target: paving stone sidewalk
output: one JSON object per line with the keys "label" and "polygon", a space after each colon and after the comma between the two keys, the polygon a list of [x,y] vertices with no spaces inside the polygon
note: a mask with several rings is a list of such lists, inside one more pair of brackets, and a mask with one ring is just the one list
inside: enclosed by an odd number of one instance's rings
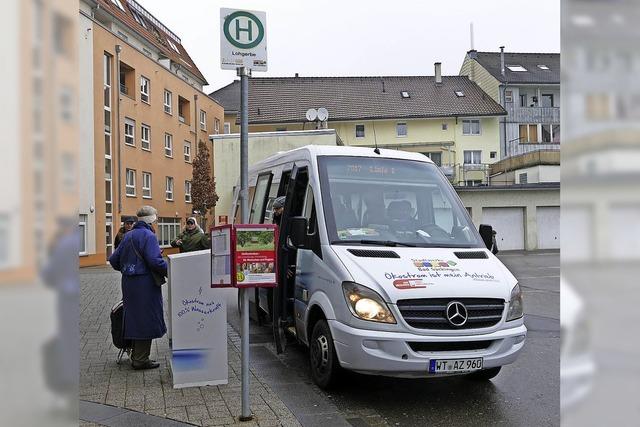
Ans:
{"label": "paving stone sidewalk", "polygon": [[229,381],[227,385],[198,387],[174,390],[172,386],[170,367],[170,350],[167,336],[154,340],[151,357],[160,363],[160,369],[144,371],[134,371],[125,356],[121,365],[116,364],[117,350],[111,343],[109,314],[111,306],[121,299],[120,274],[106,267],[80,269],[81,291],[80,334],[81,340],[80,379],[80,400],[110,405],[156,416],[203,426],[234,425],[249,426],[299,426],[297,419],[272,389],[252,369],[250,395],[254,421],[241,423],[237,421],[241,410],[240,357],[238,334],[229,326],[228,339]]}

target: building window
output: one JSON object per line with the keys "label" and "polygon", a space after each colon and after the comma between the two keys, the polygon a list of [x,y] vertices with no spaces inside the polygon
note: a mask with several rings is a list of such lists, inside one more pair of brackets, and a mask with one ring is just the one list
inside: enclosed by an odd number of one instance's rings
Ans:
{"label": "building window", "polygon": [[169,91],[165,89],[164,92],[164,112],[168,114],[172,115],[172,93]]}
{"label": "building window", "polygon": [[206,111],[202,110],[200,110],[200,129],[206,131],[207,127],[206,126]]}
{"label": "building window", "polygon": [[135,121],[131,119],[127,118],[125,118],[124,130],[125,140],[125,144],[133,146],[135,146]]}
{"label": "building window", "polygon": [[542,124],[541,127],[541,136],[542,138],[541,142],[545,143],[549,143],[552,141],[551,134],[551,125],[549,124]]}
{"label": "building window", "polygon": [[215,118],[214,121],[214,132],[215,134],[219,134],[220,132],[220,120],[217,118]]}
{"label": "building window", "polygon": [[120,0],[112,0],[110,1],[123,11],[125,11],[125,10]]}
{"label": "building window", "polygon": [[146,150],[150,151],[150,128],[148,125],[142,124],[141,127],[141,149]]}
{"label": "building window", "polygon": [[448,124],[446,123],[442,123],[441,127],[442,131],[444,131],[448,130]]}
{"label": "building window", "polygon": [[165,133],[165,140],[164,144],[165,154],[166,157],[173,157],[173,138],[171,134]]}
{"label": "building window", "polygon": [[465,97],[465,95],[464,91],[460,90],[457,90],[455,91],[454,92],[457,97]]}
{"label": "building window", "polygon": [[356,138],[364,138],[365,136],[365,125],[361,124],[359,124],[355,126],[355,134]]}
{"label": "building window", "polygon": [[129,196],[135,197],[136,193],[136,171],[132,169],[126,169],[126,195]]}
{"label": "building window", "polygon": [[482,184],[482,180],[466,180],[465,182],[465,186],[472,187],[479,186]]}
{"label": "building window", "polygon": [[183,151],[184,155],[184,161],[190,163],[191,161],[191,142],[185,140],[184,145]]}
{"label": "building window", "polygon": [[174,179],[173,177],[166,177],[166,183],[165,196],[166,200],[171,201],[173,201]]}
{"label": "building window", "polygon": [[480,121],[479,119],[471,119],[467,120],[463,120],[463,135],[479,135],[481,134],[481,130]]}
{"label": "building window", "polygon": [[522,184],[527,184],[528,182],[528,177],[527,173],[520,173],[519,176],[519,183]]}
{"label": "building window", "polygon": [[519,141],[522,143],[539,143],[538,136],[538,124],[520,124],[519,127]]}
{"label": "building window", "polygon": [[231,124],[229,122],[225,122],[224,125],[224,134],[230,134],[231,132]]}
{"label": "building window", "polygon": [[554,124],[556,125],[552,125],[552,142],[555,143],[560,143],[560,125],[558,124]]}
{"label": "building window", "polygon": [[191,181],[185,180],[185,202],[190,203],[192,202],[191,193]]}
{"label": "building window", "polygon": [[519,95],[520,103],[520,107],[527,107],[527,94],[521,94]]}
{"label": "building window", "polygon": [[130,66],[120,61],[120,92],[125,95],[133,99],[135,95],[135,70]]}
{"label": "building window", "polygon": [[554,98],[553,94],[542,94],[541,97],[541,106],[544,107],[554,107]]}
{"label": "building window", "polygon": [[172,240],[174,240],[180,233],[180,220],[177,218],[167,218],[159,217],[157,226],[158,234],[158,242],[161,247],[169,247]]}
{"label": "building window", "polygon": [[397,137],[406,137],[407,135],[407,123],[403,123],[405,122],[401,123],[397,123],[396,126],[396,133]]}
{"label": "building window", "polygon": [[479,150],[465,150],[464,153],[464,164],[481,164],[481,151]]}
{"label": "building window", "polygon": [[513,91],[509,90],[505,90],[505,102],[511,103],[512,101],[513,103]]}
{"label": "building window", "polygon": [[510,71],[515,72],[526,72],[527,70],[526,68],[521,65],[507,65],[507,67]]}
{"label": "building window", "polygon": [[490,153],[490,158],[493,159],[497,158],[497,153],[498,152],[492,151]]}
{"label": "building window", "polygon": [[550,70],[550,69],[547,65],[541,64],[537,65],[538,68],[542,70]]}
{"label": "building window", "polygon": [[408,98],[410,98],[410,95],[408,91],[401,91],[401,97],[405,99]]}
{"label": "building window", "polygon": [[186,99],[182,97],[178,96],[178,117],[180,122],[189,125],[190,123],[189,106],[190,102]]}
{"label": "building window", "polygon": [[80,241],[79,254],[83,255],[87,253],[88,228],[87,224],[88,222],[88,214],[79,214],[79,227]]}
{"label": "building window", "polygon": [[442,166],[442,153],[440,152],[427,152],[422,154],[428,157],[438,166]]}
{"label": "building window", "polygon": [[141,100],[146,103],[149,103],[150,99],[150,80],[143,76],[141,76],[140,79],[140,84]]}
{"label": "building window", "polygon": [[148,199],[152,198],[152,174],[148,172],[143,172],[142,175],[143,180],[142,185],[142,192],[143,190],[142,197],[144,198],[148,198]]}

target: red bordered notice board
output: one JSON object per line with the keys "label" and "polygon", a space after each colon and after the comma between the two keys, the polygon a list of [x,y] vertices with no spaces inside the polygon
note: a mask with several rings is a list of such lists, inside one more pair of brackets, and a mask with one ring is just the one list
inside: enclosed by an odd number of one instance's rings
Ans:
{"label": "red bordered notice board", "polygon": [[210,231],[211,239],[211,287],[236,287],[240,288],[255,287],[277,287],[277,275],[278,271],[277,256],[278,226],[270,224],[238,224],[212,227]]}

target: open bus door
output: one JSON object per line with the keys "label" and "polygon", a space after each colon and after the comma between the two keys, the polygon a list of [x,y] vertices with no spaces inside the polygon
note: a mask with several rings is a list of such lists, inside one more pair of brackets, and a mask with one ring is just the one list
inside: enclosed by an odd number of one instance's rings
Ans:
{"label": "open bus door", "polygon": [[278,285],[274,290],[272,326],[277,353],[281,353],[286,349],[287,333],[295,334],[295,324],[293,316],[293,309],[295,278],[295,269],[297,250],[288,244],[290,218],[301,215],[304,203],[305,190],[308,184],[308,167],[300,167],[293,165],[286,192],[286,198],[284,210],[280,223],[280,227],[278,247]]}

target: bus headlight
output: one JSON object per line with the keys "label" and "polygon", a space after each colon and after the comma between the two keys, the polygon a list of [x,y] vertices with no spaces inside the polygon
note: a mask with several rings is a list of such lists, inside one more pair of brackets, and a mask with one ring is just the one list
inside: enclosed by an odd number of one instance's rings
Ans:
{"label": "bus headlight", "polygon": [[344,282],[342,286],[345,297],[350,310],[354,316],[363,320],[385,323],[396,323],[395,318],[380,295],[374,291],[362,285],[352,282]]}
{"label": "bus headlight", "polygon": [[509,305],[509,309],[506,321],[515,320],[523,316],[523,299],[521,289],[517,283],[512,290],[511,293]]}

